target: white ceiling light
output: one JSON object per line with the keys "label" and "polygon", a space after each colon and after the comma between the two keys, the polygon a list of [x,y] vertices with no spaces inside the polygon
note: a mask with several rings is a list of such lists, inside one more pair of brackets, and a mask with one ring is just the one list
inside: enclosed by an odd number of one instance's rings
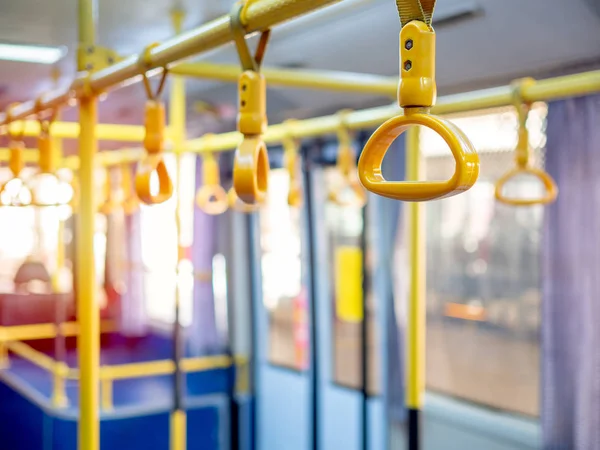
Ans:
{"label": "white ceiling light", "polygon": [[0,43],[0,60],[14,61],[23,62],[43,64],[54,64],[67,54],[67,48],[63,46],[58,47],[31,45],[27,45],[8,43]]}

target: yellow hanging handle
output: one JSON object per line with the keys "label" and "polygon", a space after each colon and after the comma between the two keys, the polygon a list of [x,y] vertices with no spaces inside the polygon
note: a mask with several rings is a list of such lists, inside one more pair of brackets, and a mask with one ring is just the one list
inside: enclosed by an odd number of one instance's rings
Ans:
{"label": "yellow hanging handle", "polygon": [[[166,81],[167,69],[165,67],[156,93],[152,93],[149,81],[145,73],[143,77],[144,83],[148,97],[145,110],[145,137],[143,142],[147,157],[140,163],[135,179],[135,189],[140,200],[146,204],[160,204],[170,199],[173,193],[173,184],[163,159],[166,118],[164,105],[159,99]],[[148,65],[150,50],[157,44],[153,44],[146,49],[142,63]],[[152,189],[152,179],[154,175],[157,179],[158,187],[157,192]]]}
{"label": "yellow hanging handle", "polygon": [[[203,183],[196,195],[196,202],[199,208],[208,215],[218,215],[224,213],[228,208],[228,198],[225,190],[220,183],[220,170],[218,162],[216,158],[212,152],[202,152],[203,163],[202,167],[203,179]],[[208,140],[211,138],[204,136]]]}
{"label": "yellow hanging handle", "polygon": [[6,113],[9,123],[8,127],[9,145],[9,160],[8,165],[13,177],[1,186],[0,191],[0,203],[4,206],[27,206],[31,204],[32,200],[32,196],[31,191],[21,178],[21,173],[25,166],[24,156],[25,144],[23,139],[25,128],[25,122],[20,122],[21,128],[15,132],[15,125],[11,120],[11,111],[18,104],[10,104]]}
{"label": "yellow hanging handle", "polygon": [[9,168],[13,177],[14,178],[18,178],[21,172],[25,168],[24,153],[25,145],[23,140],[25,129],[25,121],[20,122],[20,128],[15,132],[16,124],[11,121],[12,113],[12,109],[18,105],[16,102],[8,106],[6,114],[8,122],[9,120],[8,129],[9,145],[8,145],[10,154],[9,157]]}
{"label": "yellow hanging handle", "polygon": [[115,197],[113,189],[112,176],[112,169],[110,166],[106,168],[106,177],[104,187],[104,201],[98,210],[105,215],[109,215],[113,213],[121,207],[121,206]]}
{"label": "yellow hanging handle", "polygon": [[[398,2],[403,26],[400,33],[400,68],[401,78],[398,91],[398,103],[404,110],[404,114],[386,121],[371,137],[366,144],[359,160],[358,171],[361,183],[367,190],[386,197],[404,201],[425,201],[449,197],[464,192],[473,186],[479,176],[479,158],[472,144],[463,132],[449,121],[429,113],[430,108],[434,105],[437,96],[435,78],[435,32],[431,26],[431,18],[435,2],[414,1],[412,2]],[[448,181],[388,181],[383,177],[382,166],[385,155],[394,140],[410,128],[418,125],[430,128],[441,136],[449,147],[455,160],[455,173]],[[420,8],[411,8],[412,3]]]}
{"label": "yellow hanging handle", "polygon": [[343,110],[338,113],[340,120],[340,124],[337,130],[338,145],[337,166],[343,178],[344,183],[329,193],[329,199],[340,206],[352,206],[360,208],[366,204],[367,196],[363,187],[357,179],[356,157],[353,146],[353,140],[349,131],[347,119],[351,111],[349,110]]}
{"label": "yellow hanging handle", "polygon": [[126,215],[131,215],[138,211],[140,207],[140,201],[135,192],[132,177],[132,166],[128,163],[121,164],[121,188],[123,197],[122,200],[122,206]]}
{"label": "yellow hanging handle", "polygon": [[[40,129],[40,133],[38,137],[39,167],[41,174],[50,174],[55,175],[58,165],[58,153],[52,141],[51,134],[51,127],[57,115],[57,111],[54,110],[49,118],[45,118],[40,114],[38,118]],[[36,105],[40,105],[41,108],[41,99],[37,99]]]}
{"label": "yellow hanging handle", "polygon": [[[513,206],[527,206],[548,204],[554,201],[558,194],[558,188],[553,178],[544,170],[530,165],[530,156],[531,152],[529,144],[529,132],[527,126],[527,121],[531,106],[530,104],[523,102],[522,95],[523,88],[536,82],[530,78],[526,78],[515,83],[513,87],[514,105],[518,114],[518,139],[517,146],[515,150],[515,167],[500,177],[497,182],[495,188],[495,196],[498,201],[505,204]],[[535,198],[524,198],[508,197],[503,194],[506,184],[514,178],[523,175],[528,175],[533,176],[539,179],[544,187],[545,194],[541,197]]]}
{"label": "yellow hanging handle", "polygon": [[288,195],[288,204],[290,207],[297,208],[301,206],[303,201],[302,184],[299,175],[299,168],[300,158],[298,150],[298,143],[292,135],[291,130],[295,120],[287,120],[285,123],[286,131],[283,138],[282,143],[284,151],[284,165],[287,171],[288,171],[290,183]]}
{"label": "yellow hanging handle", "polygon": [[230,16],[230,25],[241,62],[243,71],[238,80],[238,94],[239,110],[237,120],[237,129],[243,136],[243,141],[236,150],[234,162],[233,179],[234,188],[241,201],[250,204],[260,203],[264,200],[268,186],[269,163],[267,149],[262,137],[267,127],[266,102],[266,82],[264,77],[259,71],[262,60],[270,34],[270,29],[262,33],[255,55],[251,55],[245,39],[246,32],[242,20],[244,8],[244,3],[235,3]]}

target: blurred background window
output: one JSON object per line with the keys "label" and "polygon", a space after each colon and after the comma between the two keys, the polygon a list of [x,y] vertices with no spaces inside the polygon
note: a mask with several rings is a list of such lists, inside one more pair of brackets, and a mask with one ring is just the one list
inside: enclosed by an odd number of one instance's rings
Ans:
{"label": "blurred background window", "polygon": [[[517,118],[510,108],[452,119],[471,139],[480,153],[481,175],[476,185],[465,194],[441,201],[429,202],[426,207],[427,245],[427,382],[428,389],[491,407],[532,416],[539,416],[540,356],[539,332],[540,326],[540,243],[543,207],[513,207],[500,204],[494,197],[494,182],[514,164],[514,148],[517,138]],[[454,169],[454,161],[436,135],[424,130],[421,143],[426,164],[427,179],[447,179]],[[541,104],[534,107],[528,122],[535,163],[543,167],[546,106]],[[540,188],[539,181],[524,178],[513,182],[511,196]]]}

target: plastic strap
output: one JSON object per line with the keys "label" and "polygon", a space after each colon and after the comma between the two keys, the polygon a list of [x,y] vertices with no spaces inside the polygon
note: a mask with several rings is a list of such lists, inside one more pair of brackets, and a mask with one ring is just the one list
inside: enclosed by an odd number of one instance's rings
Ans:
{"label": "plastic strap", "polygon": [[[142,73],[144,86],[149,100],[158,100],[162,94],[164,87],[166,83],[166,79],[168,74],[168,69],[164,66],[162,73],[157,89],[153,91],[148,76],[144,71],[143,75]],[[139,63],[145,68],[150,67],[152,63],[150,54],[153,48],[157,47],[160,44],[156,43],[152,43],[146,47],[141,55]]]}
{"label": "plastic strap", "polygon": [[251,53],[246,41],[246,31],[242,19],[243,14],[245,10],[247,1],[243,3],[237,2],[232,8],[230,15],[230,27],[233,34],[234,40],[241,64],[244,71],[251,70],[249,71],[259,72],[270,36],[270,30],[262,31],[259,42],[253,57]]}
{"label": "plastic strap", "polygon": [[431,28],[432,21],[434,10],[435,10],[436,0],[396,0],[398,12],[402,26],[404,26],[411,21],[416,20],[422,21]]}

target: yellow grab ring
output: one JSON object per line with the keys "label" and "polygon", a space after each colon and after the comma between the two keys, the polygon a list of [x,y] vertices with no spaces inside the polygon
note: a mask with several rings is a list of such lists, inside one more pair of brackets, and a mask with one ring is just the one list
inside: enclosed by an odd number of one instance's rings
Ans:
{"label": "yellow grab ring", "polygon": [[233,176],[235,192],[242,201],[248,204],[254,204],[263,202],[265,198],[268,186],[269,161],[266,146],[261,136],[251,137],[245,136],[242,142],[238,148],[235,155]]}
{"label": "yellow grab ring", "polygon": [[226,191],[220,184],[220,172],[219,165],[215,157],[212,153],[208,152],[203,154],[203,163],[202,167],[203,177],[203,184],[199,189],[196,196],[196,202],[199,208],[204,212],[210,215],[218,215],[224,213],[228,208],[228,199]]}
{"label": "yellow grab ring", "polygon": [[[552,203],[557,197],[558,193],[558,189],[554,180],[548,173],[541,169],[529,166],[525,167],[516,167],[506,173],[498,179],[495,188],[495,196],[498,201],[505,204],[515,206],[528,206]],[[529,175],[537,177],[542,183],[546,192],[543,197],[533,198],[511,198],[503,195],[504,186],[513,178],[522,175]]]}
{"label": "yellow grab ring", "polygon": [[223,187],[219,185],[203,185],[198,191],[196,195],[196,203],[201,210],[207,214],[212,215],[218,215],[223,213],[227,210],[229,206],[227,193]]}
{"label": "yellow grab ring", "polygon": [[[412,112],[407,108],[404,115],[395,117],[387,121],[379,128],[373,134],[366,144],[359,160],[358,169],[360,180],[364,187],[370,191],[386,197],[404,201],[424,201],[444,198],[459,194],[471,188],[478,178],[479,170],[479,158],[472,144],[463,132],[448,120],[422,112]],[[440,135],[448,145],[454,157],[456,165],[454,174],[448,181],[387,181],[382,174],[382,165],[385,155],[393,141],[411,127],[419,125],[424,126],[431,129]]]}
{"label": "yellow grab ring", "polygon": [[229,206],[232,209],[238,212],[247,213],[252,213],[258,211],[260,208],[260,204],[248,204],[241,201],[236,192],[234,187],[231,187],[227,194]]}
{"label": "yellow grab ring", "polygon": [[360,208],[364,207],[367,201],[367,195],[365,190],[361,184],[356,179],[352,178],[338,188],[332,190],[328,195],[328,199],[339,206],[346,207],[355,207]]}
{"label": "yellow grab ring", "polygon": [[[140,163],[135,179],[135,189],[139,199],[144,203],[149,204],[159,204],[168,200],[173,195],[173,185],[163,159],[162,154],[149,154],[145,160]],[[153,189],[152,177],[156,173],[158,190]]]}
{"label": "yellow grab ring", "polygon": [[[500,177],[495,186],[495,196],[498,201],[505,204],[515,206],[528,206],[551,203],[555,200],[558,194],[558,188],[553,178],[545,171],[530,165],[529,131],[527,125],[527,121],[531,107],[529,103],[523,102],[522,95],[523,88],[533,85],[536,81],[530,78],[525,78],[514,83],[513,90],[513,102],[517,112],[518,124],[518,140],[515,152],[515,167]],[[511,179],[523,175],[530,175],[539,179],[544,187],[545,191],[545,196],[534,198],[526,198],[506,197],[503,192],[505,186]]]}

